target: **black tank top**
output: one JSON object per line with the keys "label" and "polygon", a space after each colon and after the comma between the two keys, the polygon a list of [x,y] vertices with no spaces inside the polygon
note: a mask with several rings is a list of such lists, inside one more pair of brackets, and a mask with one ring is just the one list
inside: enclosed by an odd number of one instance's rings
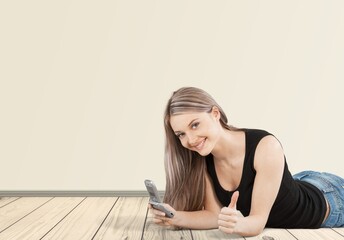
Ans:
{"label": "black tank top", "polygon": [[[319,228],[321,225],[326,213],[326,204],[325,199],[321,191],[314,186],[306,182],[294,180],[289,170],[285,158],[285,165],[282,180],[278,194],[270,212],[266,227],[279,228]],[[251,129],[242,129],[245,133],[245,138],[246,146],[244,163],[241,181],[237,189],[240,194],[237,204],[237,208],[244,216],[248,216],[250,212],[252,193],[256,172],[254,168],[254,157],[256,148],[260,140],[264,137],[271,134],[263,130]],[[228,206],[234,191],[228,191],[222,188],[218,180],[214,164],[213,156],[211,154],[207,156],[207,170],[210,176],[217,198],[223,206]]]}

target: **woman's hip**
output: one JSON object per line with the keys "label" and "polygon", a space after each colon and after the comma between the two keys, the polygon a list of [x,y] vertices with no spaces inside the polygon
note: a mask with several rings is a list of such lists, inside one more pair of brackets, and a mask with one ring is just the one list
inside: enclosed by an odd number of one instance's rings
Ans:
{"label": "woman's hip", "polygon": [[329,205],[330,209],[329,214],[326,220],[322,225],[322,227],[344,227],[344,179],[336,175],[330,173],[324,172],[308,171],[304,171],[293,175],[293,179],[307,182],[313,185],[319,189],[323,193],[325,198]]}

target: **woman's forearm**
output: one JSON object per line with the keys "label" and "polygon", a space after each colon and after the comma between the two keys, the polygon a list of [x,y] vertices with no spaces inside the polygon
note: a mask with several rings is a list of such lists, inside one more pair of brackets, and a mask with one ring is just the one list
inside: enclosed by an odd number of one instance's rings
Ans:
{"label": "woman's forearm", "polygon": [[266,221],[260,216],[249,216],[245,217],[241,216],[243,217],[239,217],[237,224],[235,227],[233,232],[229,232],[232,233],[234,233],[239,235],[247,237],[259,235],[264,229]]}
{"label": "woman's forearm", "polygon": [[199,211],[194,211],[190,212],[186,211],[178,211],[176,212],[174,217],[171,222],[173,226],[192,229],[211,229],[218,228],[218,215],[214,213],[207,210],[201,210]]}

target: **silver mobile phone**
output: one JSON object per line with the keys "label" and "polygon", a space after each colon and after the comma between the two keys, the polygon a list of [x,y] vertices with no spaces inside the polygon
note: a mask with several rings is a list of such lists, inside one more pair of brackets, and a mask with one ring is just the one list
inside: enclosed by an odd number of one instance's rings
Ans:
{"label": "silver mobile phone", "polygon": [[156,187],[153,181],[151,180],[146,179],[144,182],[150,197],[149,202],[152,206],[154,208],[164,212],[165,213],[167,217],[171,218],[175,215],[172,212],[165,208],[161,201]]}

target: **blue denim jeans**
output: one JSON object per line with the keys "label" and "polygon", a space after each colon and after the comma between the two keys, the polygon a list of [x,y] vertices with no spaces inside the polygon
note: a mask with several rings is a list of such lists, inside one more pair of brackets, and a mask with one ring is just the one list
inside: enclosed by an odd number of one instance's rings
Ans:
{"label": "blue denim jeans", "polygon": [[338,176],[334,175],[330,173],[310,171],[304,171],[293,175],[293,179],[304,181],[309,183],[321,190],[325,197],[328,202],[330,209],[329,215],[325,222],[320,227],[344,227],[344,179]]}

